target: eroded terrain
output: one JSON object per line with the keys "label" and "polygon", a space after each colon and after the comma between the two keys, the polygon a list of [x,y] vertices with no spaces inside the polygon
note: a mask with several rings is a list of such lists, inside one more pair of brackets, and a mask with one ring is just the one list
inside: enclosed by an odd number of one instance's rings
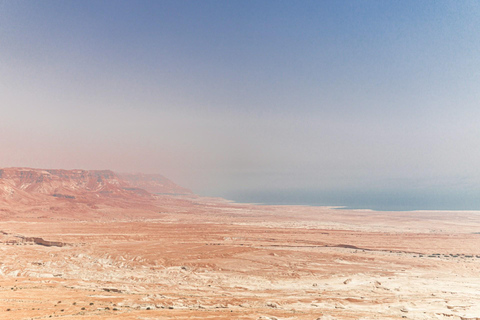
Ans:
{"label": "eroded terrain", "polygon": [[157,211],[139,209],[134,213],[91,215],[83,219],[77,215],[58,215],[21,218],[11,214],[5,215],[0,222],[0,319],[44,319],[58,317],[72,319],[447,319],[480,319],[480,214],[476,212],[395,212],[389,213],[292,206],[264,206],[230,203],[216,199],[191,198],[167,202],[157,199]]}

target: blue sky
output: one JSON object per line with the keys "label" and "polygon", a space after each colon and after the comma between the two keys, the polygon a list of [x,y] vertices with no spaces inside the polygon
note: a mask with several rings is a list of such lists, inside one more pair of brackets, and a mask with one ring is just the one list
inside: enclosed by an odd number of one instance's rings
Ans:
{"label": "blue sky", "polygon": [[161,173],[201,194],[235,198],[238,194],[298,190],[336,192],[359,190],[414,190],[452,194],[477,194],[480,190],[480,89],[480,4],[476,1],[0,1],[0,149],[0,167],[21,166],[55,168],[111,169],[120,171]]}

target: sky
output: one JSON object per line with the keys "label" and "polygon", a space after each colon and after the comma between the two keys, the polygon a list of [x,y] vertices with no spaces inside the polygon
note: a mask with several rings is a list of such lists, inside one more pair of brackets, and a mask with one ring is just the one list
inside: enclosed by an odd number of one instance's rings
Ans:
{"label": "sky", "polygon": [[480,180],[480,1],[282,1],[51,1],[0,1],[0,167],[107,169],[122,172],[160,173],[201,195],[218,196],[241,201],[294,201],[292,194],[302,203],[302,194],[332,202],[342,202],[341,194],[359,198],[373,193],[386,199],[424,195],[432,201],[450,198],[460,207],[480,206]]}

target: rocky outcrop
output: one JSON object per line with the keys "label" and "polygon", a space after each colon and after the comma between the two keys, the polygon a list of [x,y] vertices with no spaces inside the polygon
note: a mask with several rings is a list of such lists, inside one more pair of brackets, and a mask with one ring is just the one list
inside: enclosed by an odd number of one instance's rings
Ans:
{"label": "rocky outcrop", "polygon": [[25,237],[24,240],[26,242],[32,242],[35,244],[50,247],[62,247],[68,245],[65,243],[56,241],[52,241],[44,240],[43,238],[35,237]]}
{"label": "rocky outcrop", "polygon": [[0,243],[3,243],[13,245],[25,245],[32,244],[45,246],[50,247],[63,247],[69,245],[69,244],[63,242],[57,241],[52,241],[46,240],[40,237],[27,237],[22,235],[18,235],[12,234],[2,231],[0,231]]}

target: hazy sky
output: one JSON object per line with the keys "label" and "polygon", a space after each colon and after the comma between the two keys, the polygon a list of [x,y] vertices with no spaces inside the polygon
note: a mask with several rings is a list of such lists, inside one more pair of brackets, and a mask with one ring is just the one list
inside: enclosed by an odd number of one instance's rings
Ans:
{"label": "hazy sky", "polygon": [[200,194],[231,197],[247,192],[271,190],[370,190],[401,189],[480,194],[480,1],[97,1],[0,1],[0,167],[21,166],[48,168],[112,169],[117,171],[161,173]]}

